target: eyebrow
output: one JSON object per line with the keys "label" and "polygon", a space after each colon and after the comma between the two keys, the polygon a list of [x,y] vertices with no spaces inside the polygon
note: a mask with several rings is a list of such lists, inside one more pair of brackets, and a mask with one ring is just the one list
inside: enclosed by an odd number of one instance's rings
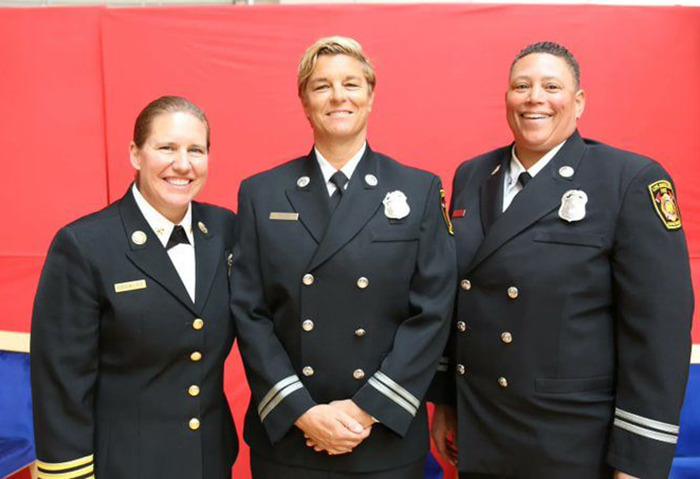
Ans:
{"label": "eyebrow", "polygon": [[[327,78],[325,77],[321,77],[319,78],[313,78],[309,80],[309,83],[314,83],[327,82],[331,81]],[[350,75],[343,78],[343,81],[350,80],[359,80],[363,77],[355,75]]]}

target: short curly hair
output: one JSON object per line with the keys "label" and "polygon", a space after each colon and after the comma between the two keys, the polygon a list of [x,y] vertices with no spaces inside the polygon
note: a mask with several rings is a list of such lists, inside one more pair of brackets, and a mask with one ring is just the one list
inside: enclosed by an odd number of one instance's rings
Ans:
{"label": "short curly hair", "polygon": [[516,63],[525,56],[537,53],[545,53],[562,58],[568,65],[574,77],[577,90],[580,86],[580,66],[573,54],[565,47],[555,42],[547,41],[542,41],[527,46],[518,53],[511,64],[511,71]]}

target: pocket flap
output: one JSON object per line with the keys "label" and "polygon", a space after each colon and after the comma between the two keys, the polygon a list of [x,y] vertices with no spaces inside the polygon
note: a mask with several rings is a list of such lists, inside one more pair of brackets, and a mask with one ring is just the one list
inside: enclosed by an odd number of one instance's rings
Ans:
{"label": "pocket flap", "polygon": [[534,237],[534,241],[539,242],[566,244],[602,248],[603,244],[603,235],[599,234],[571,233],[559,232],[537,232]]}

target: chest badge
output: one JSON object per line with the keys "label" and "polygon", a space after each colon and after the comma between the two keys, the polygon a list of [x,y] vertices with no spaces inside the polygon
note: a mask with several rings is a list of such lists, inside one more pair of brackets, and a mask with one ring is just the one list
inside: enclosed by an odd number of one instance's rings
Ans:
{"label": "chest badge", "polygon": [[410,207],[407,201],[406,195],[400,190],[388,192],[383,201],[385,216],[390,219],[401,219],[406,217],[410,212]]}
{"label": "chest badge", "polygon": [[584,219],[586,215],[586,204],[588,200],[587,194],[581,190],[569,190],[562,195],[561,205],[559,209],[559,217],[568,222],[575,222]]}

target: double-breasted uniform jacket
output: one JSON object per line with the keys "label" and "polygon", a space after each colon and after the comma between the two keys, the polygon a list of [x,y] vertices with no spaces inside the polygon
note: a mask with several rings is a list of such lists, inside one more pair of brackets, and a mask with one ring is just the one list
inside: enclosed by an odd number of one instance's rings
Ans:
{"label": "double-breasted uniform jacket", "polygon": [[40,280],[34,306],[31,343],[31,368],[36,446],[40,478],[94,478],[104,479],[171,478],[204,479],[228,479],[237,451],[237,440],[229,407],[223,391],[223,363],[234,341],[235,329],[229,310],[229,257],[233,250],[235,215],[227,209],[192,202],[192,219],[196,264],[196,298],[193,304],[165,249],[140,212],[130,189],[121,200],[98,212],[77,220],[59,231],[50,248]]}
{"label": "double-breasted uniform jacket", "polygon": [[[448,336],[456,275],[454,244],[441,214],[440,181],[435,175],[400,164],[367,148],[336,210],[331,216],[327,189],[314,152],[243,181],[239,194],[240,239],[234,255],[232,303],[239,336],[239,344],[252,393],[244,435],[254,454],[277,463],[326,470],[362,472],[395,468],[424,458],[428,449],[427,424],[423,396],[431,381]],[[330,456],[307,447],[302,432],[292,424],[311,406],[349,398],[381,422],[374,425],[370,436],[350,454]],[[407,199],[385,206],[387,193],[401,191]]]}
{"label": "double-breasted uniform jacket", "polygon": [[460,283],[451,336],[449,371],[439,373],[436,383],[456,377],[456,402],[459,418],[459,466],[460,470],[502,474],[518,478],[557,479],[591,479],[603,476],[604,464],[644,479],[666,479],[677,441],[679,416],[688,370],[693,299],[687,250],[670,177],[655,161],[581,138],[577,131],[545,168],[526,185],[502,214],[503,178],[510,161],[511,147],[501,148],[462,164],[456,172],[451,210],[457,245]]}

